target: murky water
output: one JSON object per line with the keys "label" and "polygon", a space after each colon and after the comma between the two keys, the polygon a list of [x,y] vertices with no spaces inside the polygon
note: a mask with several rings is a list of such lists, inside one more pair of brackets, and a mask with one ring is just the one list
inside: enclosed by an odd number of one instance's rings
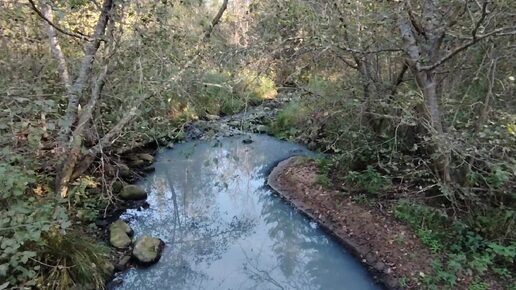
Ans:
{"label": "murky water", "polygon": [[145,234],[158,236],[167,243],[161,260],[151,267],[132,269],[123,274],[124,283],[116,289],[299,289],[344,290],[379,289],[362,265],[317,226],[278,197],[265,186],[267,173],[275,163],[292,155],[309,154],[303,147],[262,135],[252,135],[253,144],[242,144],[243,137],[232,137],[206,142],[190,142],[160,153],[157,157],[156,172],[140,183],[148,189],[150,208],[141,212],[130,211],[123,217],[132,219],[131,224],[137,236]]}

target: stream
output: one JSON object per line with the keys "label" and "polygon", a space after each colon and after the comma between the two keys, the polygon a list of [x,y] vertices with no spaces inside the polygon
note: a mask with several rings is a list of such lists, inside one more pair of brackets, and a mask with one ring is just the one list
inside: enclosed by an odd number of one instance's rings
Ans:
{"label": "stream", "polygon": [[[276,163],[293,155],[314,155],[310,151],[299,145],[281,141],[269,136],[252,134],[220,138],[208,141],[193,141],[178,145],[173,149],[164,149],[157,154],[154,172],[138,183],[149,191],[148,201],[150,208],[143,210],[128,210],[121,218],[128,220],[137,237],[145,234],[161,238],[166,244],[160,261],[153,266],[133,268],[121,274],[123,281],[116,289],[292,289],[350,290],[381,289],[363,266],[330,236],[321,230],[318,225],[300,213],[274,193],[266,184],[267,175]],[[253,142],[245,145],[243,140],[250,137]]]}

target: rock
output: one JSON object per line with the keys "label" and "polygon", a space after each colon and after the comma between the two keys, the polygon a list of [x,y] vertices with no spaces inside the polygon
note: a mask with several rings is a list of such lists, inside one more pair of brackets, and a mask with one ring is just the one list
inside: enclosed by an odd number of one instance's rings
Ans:
{"label": "rock", "polygon": [[122,271],[126,270],[129,266],[129,261],[130,263],[131,256],[127,255],[125,255],[116,263],[115,268],[118,271]]}
{"label": "rock", "polygon": [[256,128],[256,132],[263,133],[267,132],[268,131],[268,127],[264,125],[257,125]]}
{"label": "rock", "polygon": [[125,185],[125,183],[121,181],[115,181],[112,186],[112,191],[114,194],[118,194],[122,190]]}
{"label": "rock", "polygon": [[156,262],[160,259],[162,250],[164,245],[163,241],[161,239],[148,236],[143,236],[137,240],[134,246],[132,253],[133,257],[137,259],[140,263],[145,264],[151,264]]}
{"label": "rock", "polygon": [[121,249],[127,248],[131,243],[131,239],[126,232],[121,229],[117,228],[118,229],[110,230],[110,244],[116,248]]}
{"label": "rock", "polygon": [[153,163],[154,161],[154,156],[153,156],[150,154],[145,153],[141,153],[136,155],[137,159],[142,160],[148,163]]}
{"label": "rock", "polygon": [[118,220],[114,222],[109,226],[109,230],[111,231],[115,231],[120,230],[130,236],[133,234],[133,231],[129,225],[123,221],[119,219]]}
{"label": "rock", "polygon": [[220,118],[220,116],[216,115],[206,114],[206,116],[205,116],[207,120],[212,121],[219,120]]}
{"label": "rock", "polygon": [[120,198],[124,199],[125,200],[141,200],[146,198],[147,194],[145,190],[138,186],[134,185],[126,185],[119,194]]}
{"label": "rock", "polygon": [[147,163],[147,162],[141,159],[134,159],[134,160],[130,162],[130,165],[134,168],[142,167],[146,165]]}
{"label": "rock", "polygon": [[243,139],[242,142],[242,143],[246,144],[250,144],[254,141],[250,138],[245,138],[247,139]]}
{"label": "rock", "polygon": [[110,235],[110,243],[115,247],[120,249],[127,248],[131,243],[131,239],[130,237],[133,233],[133,231],[128,224],[123,221],[119,219],[111,224],[109,227]]}
{"label": "rock", "polygon": [[239,120],[234,120],[229,122],[228,121],[228,125],[232,127],[240,127],[241,123]]}
{"label": "rock", "polygon": [[121,163],[117,164],[118,171],[118,175],[122,178],[124,179],[128,179],[132,177],[132,172],[130,168],[125,164]]}
{"label": "rock", "polygon": [[312,141],[310,143],[309,141],[307,148],[310,150],[316,150],[317,148],[317,143],[316,143]]}
{"label": "rock", "polygon": [[194,125],[189,125],[186,129],[186,138],[192,140],[199,139],[203,134],[201,130]]}
{"label": "rock", "polygon": [[150,166],[147,166],[141,169],[141,171],[146,173],[150,173],[155,171],[155,167],[152,165],[148,165]]}
{"label": "rock", "polygon": [[115,268],[113,264],[111,262],[107,261],[101,265],[101,267],[104,271],[104,272],[110,276],[114,273]]}

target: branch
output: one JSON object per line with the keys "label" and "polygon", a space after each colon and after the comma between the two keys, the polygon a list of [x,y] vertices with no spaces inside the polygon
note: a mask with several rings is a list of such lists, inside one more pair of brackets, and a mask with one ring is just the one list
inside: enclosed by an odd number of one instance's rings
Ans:
{"label": "branch", "polygon": [[100,152],[102,148],[107,146],[114,141],[114,137],[121,132],[125,125],[131,121],[137,114],[137,110],[143,101],[149,97],[144,94],[137,99],[132,107],[128,111],[110,131],[103,136],[97,144],[89,149],[87,153],[95,155]]}
{"label": "branch", "polygon": [[224,0],[224,1],[218,12],[212,21],[210,25],[206,30],[203,36],[199,36],[199,38],[198,42],[196,46],[196,52],[194,56],[184,65],[172,79],[173,80],[179,79],[184,72],[199,58],[201,53],[200,45],[204,39],[204,41],[205,41],[209,39],[214,28],[220,21],[224,13],[227,8],[228,0]]}
{"label": "branch", "polygon": [[209,39],[214,28],[220,21],[224,13],[227,8],[228,2],[228,0],[224,0],[222,6],[220,7],[218,12],[212,21],[210,25],[206,30],[204,37],[204,39]]}
{"label": "branch", "polygon": [[478,30],[480,27],[480,26],[486,17],[489,12],[487,10],[488,1],[484,1],[482,8],[481,16],[477,22],[476,23],[474,28],[472,32],[472,35],[473,39],[476,39]]}
{"label": "branch", "polygon": [[33,1],[34,0],[28,0],[31,6],[31,9],[41,18],[50,25],[63,34],[82,40],[91,41],[90,37],[82,33],[73,33],[65,30],[61,28],[55,24],[39,10]]}
{"label": "branch", "polygon": [[390,91],[391,96],[395,95],[396,91],[399,86],[403,81],[404,76],[408,69],[408,66],[406,62],[404,62],[402,67],[396,78],[395,82],[393,82],[391,89],[391,93]]}
{"label": "branch", "polygon": [[343,51],[357,54],[364,55],[371,54],[375,54],[387,52],[401,52],[404,50],[397,48],[383,48],[372,50],[360,50],[347,47],[342,47],[344,46],[337,45],[336,47]]}
{"label": "branch", "polygon": [[511,27],[505,27],[499,28],[494,30],[489,33],[479,36],[475,37],[468,42],[458,47],[457,47],[445,56],[434,63],[430,65],[417,67],[419,71],[429,71],[434,69],[441,65],[462,51],[466,49],[480,41],[489,37],[498,35],[499,36],[503,36],[512,35],[516,34],[516,31],[502,32],[509,29],[514,29]]}
{"label": "branch", "polygon": [[63,120],[63,124],[58,133],[58,141],[60,146],[62,147],[66,144],[73,125],[77,118],[77,111],[79,103],[79,99],[90,73],[93,62],[106,28],[113,5],[113,0],[104,0],[103,7],[94,31],[93,40],[89,42],[85,50],[85,54],[80,67],[79,70],[78,76],[71,89],[67,93],[68,103]]}
{"label": "branch", "polygon": [[[51,25],[50,22],[46,22],[45,25],[47,33],[49,39],[49,43],[51,51],[58,65],[57,69],[60,77],[65,87],[66,91],[70,91],[72,86],[72,81],[71,81],[67,65],[66,59],[60,45],[58,40],[56,31],[55,26]],[[53,14],[52,9],[45,1],[41,1],[41,11],[42,15],[46,17],[46,19],[51,20],[53,19]]]}

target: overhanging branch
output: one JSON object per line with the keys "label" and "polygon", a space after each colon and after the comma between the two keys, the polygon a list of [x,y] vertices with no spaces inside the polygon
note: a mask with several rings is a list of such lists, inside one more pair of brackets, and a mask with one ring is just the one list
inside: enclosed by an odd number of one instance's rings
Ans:
{"label": "overhanging branch", "polygon": [[90,37],[82,33],[75,33],[67,31],[62,28],[61,28],[54,23],[43,14],[40,9],[39,10],[33,1],[34,0],[28,0],[31,6],[31,9],[41,18],[46,22],[53,27],[58,31],[63,34],[82,40],[91,41]]}
{"label": "overhanging branch", "polygon": [[418,69],[420,71],[428,71],[433,70],[443,64],[450,59],[459,53],[465,50],[480,41],[493,36],[500,36],[515,35],[516,31],[506,31],[509,30],[516,29],[516,27],[505,27],[499,28],[494,30],[489,33],[474,37],[469,41],[458,47],[454,49],[445,56],[430,65],[424,66],[419,66]]}

